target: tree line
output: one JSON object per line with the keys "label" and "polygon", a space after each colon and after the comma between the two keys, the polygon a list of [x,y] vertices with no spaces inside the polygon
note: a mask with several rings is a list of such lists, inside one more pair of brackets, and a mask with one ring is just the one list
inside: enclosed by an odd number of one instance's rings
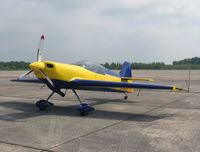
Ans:
{"label": "tree line", "polygon": [[19,61],[11,61],[9,62],[0,62],[0,70],[29,70],[30,69],[29,66],[30,63],[29,62]]}
{"label": "tree line", "polygon": [[200,65],[200,57],[192,57],[194,58],[190,58],[178,61],[173,61],[173,65]]}
{"label": "tree line", "polygon": [[[162,62],[145,63],[138,63],[134,62],[136,63],[131,63],[131,68],[134,69],[138,69],[151,70],[155,69],[160,70],[177,70],[192,69],[196,70],[200,69],[200,65],[190,64],[186,64],[174,65],[166,64]],[[101,64],[104,66],[109,69],[116,70],[120,70],[122,68],[123,64],[121,63],[113,63],[115,62],[110,63],[110,64],[106,62],[105,64]]]}
{"label": "tree line", "polygon": [[[134,69],[155,69],[168,70],[185,69],[200,69],[200,57],[193,57],[195,58],[191,58],[178,61],[173,61],[173,64],[166,64],[163,62],[144,63],[140,63],[134,62],[131,63],[131,68]],[[29,62],[19,61],[12,61],[10,62],[0,62],[0,70],[28,70],[30,69],[29,66],[30,63]],[[119,70],[122,68],[123,64],[124,63],[117,63],[113,62],[111,63],[105,62],[107,63],[101,64],[105,67],[112,70]]]}
{"label": "tree line", "polygon": [[[196,70],[200,69],[200,57],[195,57],[191,58],[178,61],[173,61],[173,64],[166,64],[163,62],[144,63],[140,63],[134,62],[131,63],[131,68],[134,69],[154,69],[167,70],[186,69],[196,69]],[[123,64],[121,63],[113,63],[115,62],[110,63],[106,62],[105,64],[101,64],[107,68],[114,70],[120,70],[122,68]]]}

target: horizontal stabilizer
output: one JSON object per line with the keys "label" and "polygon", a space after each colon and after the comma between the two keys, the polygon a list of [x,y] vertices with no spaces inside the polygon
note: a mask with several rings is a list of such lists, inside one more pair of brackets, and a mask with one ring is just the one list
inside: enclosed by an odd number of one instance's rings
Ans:
{"label": "horizontal stabilizer", "polygon": [[147,78],[133,78],[125,77],[120,78],[123,80],[130,80],[143,81],[155,81],[155,80]]}

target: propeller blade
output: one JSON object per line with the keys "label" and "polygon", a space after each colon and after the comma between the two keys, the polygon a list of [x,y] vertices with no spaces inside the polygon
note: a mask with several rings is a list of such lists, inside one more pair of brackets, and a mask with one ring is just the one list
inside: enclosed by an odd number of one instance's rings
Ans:
{"label": "propeller blade", "polygon": [[39,43],[39,46],[37,54],[37,60],[39,63],[42,59],[42,53],[44,49],[44,35],[42,35]]}
{"label": "propeller blade", "polygon": [[32,72],[34,71],[32,70],[29,71],[19,76],[18,79],[22,79],[26,76]]}
{"label": "propeller blade", "polygon": [[52,87],[55,87],[55,85],[49,77],[48,77],[41,69],[39,70],[47,80]]}

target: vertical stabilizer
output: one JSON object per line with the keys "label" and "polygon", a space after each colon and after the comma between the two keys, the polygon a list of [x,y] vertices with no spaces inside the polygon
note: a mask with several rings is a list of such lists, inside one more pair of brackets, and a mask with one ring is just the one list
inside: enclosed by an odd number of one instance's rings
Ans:
{"label": "vertical stabilizer", "polygon": [[132,77],[131,68],[131,64],[130,63],[125,61],[121,70],[119,74],[120,74],[121,77]]}

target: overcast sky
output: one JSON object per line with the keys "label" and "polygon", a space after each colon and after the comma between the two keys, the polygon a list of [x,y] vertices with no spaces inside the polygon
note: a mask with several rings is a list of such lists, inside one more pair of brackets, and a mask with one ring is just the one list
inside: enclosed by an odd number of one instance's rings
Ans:
{"label": "overcast sky", "polygon": [[0,61],[9,61],[11,60],[18,61],[22,60],[32,62],[36,60],[36,56],[39,40],[43,33],[45,36],[45,50],[43,53],[43,60],[49,60],[68,63],[75,62],[79,60],[92,60],[100,63],[109,62],[121,62],[125,61],[136,62],[157,62],[162,61],[166,63],[170,63],[175,60],[179,60],[196,56],[200,56],[200,0],[98,0],[44,0],[0,0]]}

